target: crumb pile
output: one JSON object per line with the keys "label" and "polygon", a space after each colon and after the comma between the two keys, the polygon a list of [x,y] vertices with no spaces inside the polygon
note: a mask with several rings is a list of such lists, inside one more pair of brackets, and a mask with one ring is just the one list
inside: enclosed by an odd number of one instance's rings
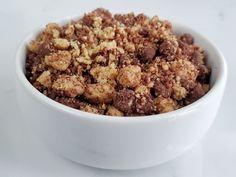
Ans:
{"label": "crumb pile", "polygon": [[206,57],[202,48],[194,43],[193,37],[189,34],[183,34],[178,36],[173,33],[171,23],[165,20],[161,20],[156,16],[150,18],[143,14],[134,15],[133,13],[112,15],[109,11],[100,8],[86,14],[81,18],[62,26],[55,23],[49,23],[43,31],[28,46],[28,51],[26,61],[26,76],[33,86],[45,95],[56,101],[73,108],[92,113],[116,116],[138,116],[155,114],[167,112],[175,110],[187,105],[195,101],[204,95],[209,89],[210,68],[205,63]]}

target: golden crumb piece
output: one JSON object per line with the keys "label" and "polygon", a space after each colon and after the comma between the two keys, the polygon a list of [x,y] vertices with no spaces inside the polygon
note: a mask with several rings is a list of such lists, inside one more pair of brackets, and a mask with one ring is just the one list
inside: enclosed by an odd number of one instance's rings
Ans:
{"label": "golden crumb piece", "polygon": [[44,60],[47,65],[51,66],[55,69],[61,71],[63,71],[67,69],[71,62],[71,56],[70,52],[66,51],[58,51],[57,53],[53,53],[50,55],[45,56],[45,60]]}
{"label": "golden crumb piece", "polygon": [[207,93],[208,92],[210,88],[209,84],[203,84],[202,86],[205,93]]}
{"label": "golden crumb piece", "polygon": [[140,85],[135,88],[135,92],[141,94],[148,94],[150,92],[147,86],[143,85]]}
{"label": "golden crumb piece", "polygon": [[91,113],[100,114],[100,113],[99,109],[94,106],[93,106],[89,104],[84,104],[86,105],[82,105],[80,108],[80,110]]}
{"label": "golden crumb piece", "polygon": [[109,39],[113,39],[115,35],[115,33],[114,28],[110,27],[107,27],[103,29],[96,30],[95,33],[100,39],[104,40]]}
{"label": "golden crumb piece", "polygon": [[95,54],[101,51],[106,50],[112,50],[117,49],[117,44],[115,40],[111,40],[113,41],[104,41],[102,42],[97,46],[93,49],[91,53]]}
{"label": "golden crumb piece", "polygon": [[62,91],[64,92],[66,96],[73,97],[75,97],[83,94],[84,92],[84,86],[81,82],[79,77],[74,75],[75,76],[61,75],[60,75],[58,79],[53,83],[52,88],[57,90]]}
{"label": "golden crumb piece", "polygon": [[85,98],[89,100],[90,102],[95,103],[109,103],[111,102],[113,97],[113,93],[115,92],[114,88],[109,84],[102,84],[96,83],[98,84],[88,84],[85,90],[84,94]]}
{"label": "golden crumb piece", "polygon": [[52,82],[51,81],[51,76],[50,71],[45,71],[37,78],[36,82],[37,81],[42,84],[42,85],[46,87],[50,87]]}
{"label": "golden crumb piece", "polygon": [[163,64],[162,67],[162,69],[166,71],[170,69],[169,68],[168,64]]}
{"label": "golden crumb piece", "polygon": [[197,69],[190,61],[181,59],[179,60],[175,60],[177,61],[172,62],[171,67],[171,69],[174,73],[175,71],[176,76],[178,76],[182,79],[186,80],[190,80],[195,81],[197,77],[198,73],[198,70]]}
{"label": "golden crumb piece", "polygon": [[116,29],[118,34],[122,35],[123,36],[127,36],[127,34],[125,26],[120,24],[121,23],[118,23]]}
{"label": "golden crumb piece", "polygon": [[81,23],[81,21],[78,22],[74,24],[76,25],[74,25],[76,29],[81,29],[83,27]]}
{"label": "golden crumb piece", "polygon": [[41,40],[45,41],[46,40],[53,38],[58,38],[60,35],[59,27],[60,28],[58,24],[54,23],[50,23],[46,25],[46,28],[40,36]]}
{"label": "golden crumb piece", "polygon": [[38,41],[33,40],[33,42],[32,40],[28,46],[28,49],[32,52],[36,53],[39,49],[41,44],[43,43]]}
{"label": "golden crumb piece", "polygon": [[157,75],[159,73],[159,69],[158,64],[157,62],[154,62],[150,64],[147,66],[147,72],[153,74]]}
{"label": "golden crumb piece", "polygon": [[135,65],[130,65],[120,69],[117,77],[117,80],[122,86],[127,87],[134,88],[139,85],[139,84],[141,80],[141,68],[139,66]]}
{"label": "golden crumb piece", "polygon": [[89,65],[92,63],[91,59],[88,57],[81,56],[75,59],[80,63],[84,64]]}
{"label": "golden crumb piece", "polygon": [[84,64],[89,65],[93,62],[92,61],[89,54],[89,49],[83,44],[82,43],[79,57],[76,58],[76,62],[77,60],[78,62]]}
{"label": "golden crumb piece", "polygon": [[60,50],[69,49],[67,48],[71,45],[70,44],[67,39],[59,38],[57,38],[53,40],[55,48],[59,49]]}
{"label": "golden crumb piece", "polygon": [[105,56],[100,55],[96,56],[95,61],[98,63],[104,63],[108,60],[104,57]]}
{"label": "golden crumb piece", "polygon": [[106,115],[115,116],[123,116],[124,115],[123,112],[122,112],[113,106],[108,106],[108,111],[107,109]]}
{"label": "golden crumb piece", "polygon": [[70,37],[71,36],[73,36],[75,29],[74,25],[70,24],[72,25],[68,25],[65,31],[65,34]]}
{"label": "golden crumb piece", "polygon": [[78,47],[79,42],[74,41],[70,41],[70,46],[74,49],[76,50],[79,49],[79,45]]}
{"label": "golden crumb piece", "polygon": [[114,63],[108,66],[102,67],[104,66],[98,66],[94,68],[93,67],[90,71],[90,73],[96,81],[102,84],[103,83],[107,83],[114,84],[117,82],[115,81],[118,74],[118,72]]}
{"label": "golden crumb piece", "polygon": [[93,25],[95,28],[99,28],[101,26],[102,22],[102,18],[98,16],[96,16],[95,18],[94,16],[94,20],[93,18],[94,22]]}
{"label": "golden crumb piece", "polygon": [[173,88],[173,98],[177,100],[180,100],[186,97],[187,95],[187,90],[179,84],[174,84],[172,88]]}
{"label": "golden crumb piece", "polygon": [[70,41],[70,46],[73,48],[71,52],[72,53],[72,57],[76,59],[76,58],[80,57],[81,53],[80,49],[78,45],[78,42],[72,41]]}
{"label": "golden crumb piece", "polygon": [[112,42],[103,42],[101,43],[101,47],[102,49],[111,50],[116,48],[117,46],[117,44],[115,40],[110,41]]}
{"label": "golden crumb piece", "polygon": [[157,97],[155,100],[155,105],[158,112],[161,113],[169,112],[177,109],[177,103],[172,99],[171,98]]}
{"label": "golden crumb piece", "polygon": [[80,49],[75,49],[73,50],[72,51],[72,56],[75,57],[75,58],[80,56]]}
{"label": "golden crumb piece", "polygon": [[125,49],[129,52],[135,52],[135,45],[132,43],[131,42],[127,42],[125,45]]}

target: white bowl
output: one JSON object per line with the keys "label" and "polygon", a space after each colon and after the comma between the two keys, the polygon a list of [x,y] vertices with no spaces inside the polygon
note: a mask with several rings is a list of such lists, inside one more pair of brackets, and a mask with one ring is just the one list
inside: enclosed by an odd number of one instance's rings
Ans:
{"label": "white bowl", "polygon": [[[42,28],[30,34],[23,42],[20,46],[16,55],[17,96],[23,117],[32,130],[37,135],[43,140],[46,145],[59,154],[67,158],[85,165],[101,168],[112,169],[135,169],[147,167],[162,163],[172,159],[184,152],[200,139],[207,132],[215,117],[220,104],[226,83],[227,73],[227,68],[225,60],[221,52],[209,40],[193,30],[177,23],[173,23],[175,33],[188,33],[192,34],[197,44],[201,45],[206,51],[208,55],[207,63],[212,67],[211,82],[211,88],[209,92],[197,101],[185,107],[172,112],[155,115],[129,118],[130,117],[120,118],[94,114],[80,111],[63,105],[52,100],[41,93],[32,86],[25,76],[25,70],[26,46],[29,41],[35,38],[38,33]],[[60,20],[60,25],[69,21],[67,20]]]}

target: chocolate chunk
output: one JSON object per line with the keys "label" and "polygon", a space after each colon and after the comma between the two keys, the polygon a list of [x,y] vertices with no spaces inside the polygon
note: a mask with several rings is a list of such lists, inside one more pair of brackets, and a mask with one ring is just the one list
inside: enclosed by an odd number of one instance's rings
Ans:
{"label": "chocolate chunk", "polygon": [[176,42],[172,41],[164,40],[166,41],[162,42],[159,48],[159,51],[161,54],[168,55],[166,56],[170,55],[170,56],[175,54],[177,50],[178,44]]}
{"label": "chocolate chunk", "polygon": [[47,41],[41,44],[38,51],[37,50],[37,54],[41,56],[42,57],[43,57],[50,54],[51,53],[52,53],[56,51],[52,42],[49,42]]}
{"label": "chocolate chunk", "polygon": [[199,51],[194,51],[191,56],[191,59],[194,65],[197,66],[205,64],[204,63],[203,58],[204,58],[203,54]]}
{"label": "chocolate chunk", "polygon": [[186,33],[182,35],[181,34],[180,39],[181,41],[189,45],[193,44],[194,42],[194,40],[191,34]]}
{"label": "chocolate chunk", "polygon": [[186,89],[188,89],[186,90],[192,89],[196,86],[196,82],[195,82],[191,80],[181,79],[181,81],[180,81],[182,86]]}
{"label": "chocolate chunk", "polygon": [[70,107],[77,109],[79,109],[81,104],[81,103],[78,99],[74,98],[59,97],[55,99],[57,100],[55,101],[59,101],[58,102]]}
{"label": "chocolate chunk", "polygon": [[199,81],[202,83],[209,83],[210,79],[210,69],[206,66],[204,65],[200,65],[198,68],[199,73],[197,79]]}
{"label": "chocolate chunk", "polygon": [[126,14],[124,15],[118,14],[114,15],[114,18],[118,21],[122,23],[127,26],[133,26],[135,22],[135,17],[133,13],[128,13],[130,14]]}
{"label": "chocolate chunk", "polygon": [[142,13],[140,14],[138,14],[135,18],[136,22],[140,24],[143,24],[145,21],[146,19],[147,21],[148,17]]}
{"label": "chocolate chunk", "polygon": [[185,104],[187,104],[187,105],[197,100],[202,97],[205,93],[205,91],[204,87],[200,84],[199,83],[193,88],[194,89],[190,91],[185,100]]}
{"label": "chocolate chunk", "polygon": [[75,33],[76,33],[77,39],[82,42],[86,42],[87,40],[87,35],[89,31],[88,30],[84,28],[79,28],[81,29],[77,29]]}
{"label": "chocolate chunk", "polygon": [[135,96],[135,92],[129,89],[124,89],[119,91],[115,94],[114,95],[113,100],[113,104],[116,108],[125,113],[128,113],[133,111],[134,107]]}
{"label": "chocolate chunk", "polygon": [[154,110],[154,101],[151,95],[149,94],[138,94],[136,95],[135,104],[135,109],[137,113],[144,114],[151,114]]}
{"label": "chocolate chunk", "polygon": [[139,50],[139,61],[140,59],[141,63],[145,63],[152,60],[155,56],[156,52],[156,48],[155,47],[147,46]]}
{"label": "chocolate chunk", "polygon": [[147,37],[149,36],[149,30],[148,29],[144,27],[144,28],[141,29],[139,33],[141,35],[146,38]]}
{"label": "chocolate chunk", "polygon": [[165,98],[170,97],[171,95],[172,90],[169,88],[168,88],[163,84],[159,81],[157,81],[159,80],[155,81],[154,86],[153,85],[152,91],[154,95],[155,97],[156,95],[156,97],[160,95],[164,97]]}
{"label": "chocolate chunk", "polygon": [[85,15],[82,19],[83,24],[89,27],[91,27],[93,24],[93,17],[92,19],[89,15]]}

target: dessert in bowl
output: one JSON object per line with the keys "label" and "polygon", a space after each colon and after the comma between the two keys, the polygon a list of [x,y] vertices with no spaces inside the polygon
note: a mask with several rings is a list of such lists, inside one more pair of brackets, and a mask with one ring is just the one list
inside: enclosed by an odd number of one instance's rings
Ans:
{"label": "dessert in bowl", "polygon": [[142,168],[162,163],[179,155],[185,151],[201,138],[211,125],[217,112],[223,94],[227,76],[225,59],[219,50],[203,36],[187,27],[173,22],[173,30],[169,22],[160,20],[156,17],[149,18],[142,14],[136,16],[132,14],[112,16],[108,11],[99,9],[80,18],[74,18],[47,25],[45,30],[40,29],[28,36],[20,46],[16,58],[17,88],[17,94],[24,119],[36,134],[52,149],[58,153],[74,161],[87,165],[101,168],[118,169],[129,169]]}

